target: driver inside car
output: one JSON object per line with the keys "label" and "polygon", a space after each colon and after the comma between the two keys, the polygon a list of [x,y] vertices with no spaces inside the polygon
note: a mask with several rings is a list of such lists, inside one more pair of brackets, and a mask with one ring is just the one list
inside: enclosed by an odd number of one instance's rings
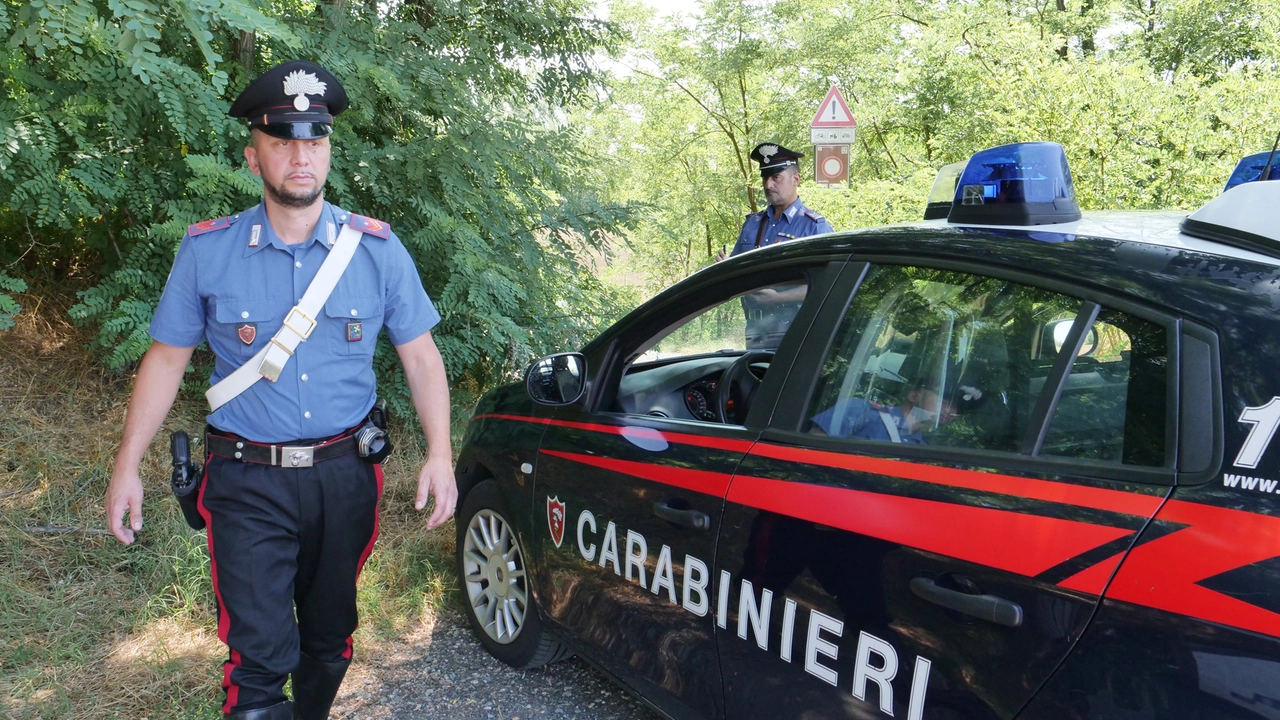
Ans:
{"label": "driver inside car", "polygon": [[[809,432],[835,437],[913,444],[926,444],[925,431],[948,423],[955,419],[957,412],[957,403],[941,397],[937,391],[919,383],[907,393],[901,405],[891,406],[856,397],[842,400],[811,418]],[[963,385],[957,387],[961,403],[970,404],[981,399],[982,391],[975,386]]]}

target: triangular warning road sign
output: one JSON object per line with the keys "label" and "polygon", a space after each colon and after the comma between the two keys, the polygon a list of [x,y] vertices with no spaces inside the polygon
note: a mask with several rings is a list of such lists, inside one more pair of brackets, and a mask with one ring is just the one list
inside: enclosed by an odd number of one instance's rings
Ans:
{"label": "triangular warning road sign", "polygon": [[845,100],[837,87],[833,85],[828,92],[811,124],[812,128],[829,127],[855,127],[857,124]]}

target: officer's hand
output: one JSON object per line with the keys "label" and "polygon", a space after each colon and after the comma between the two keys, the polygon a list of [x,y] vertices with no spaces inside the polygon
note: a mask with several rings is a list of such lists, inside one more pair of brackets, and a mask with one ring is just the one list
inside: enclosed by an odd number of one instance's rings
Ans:
{"label": "officer's hand", "polygon": [[[132,471],[116,470],[112,475],[106,497],[106,511],[109,530],[119,541],[127,545],[135,541],[135,533],[140,531],[143,526],[142,512],[143,486],[136,470]],[[123,525],[124,516],[127,510],[130,520],[129,528]]]}
{"label": "officer's hand", "polygon": [[427,523],[427,529],[433,529],[441,525],[449,519],[455,511],[458,495],[458,491],[451,461],[446,455],[444,459],[437,461],[430,457],[420,473],[414,508],[419,511],[424,510],[429,494],[435,498],[434,509]]}
{"label": "officer's hand", "polygon": [[723,248],[716,253],[715,260],[716,262],[720,262],[726,259],[727,256]]}

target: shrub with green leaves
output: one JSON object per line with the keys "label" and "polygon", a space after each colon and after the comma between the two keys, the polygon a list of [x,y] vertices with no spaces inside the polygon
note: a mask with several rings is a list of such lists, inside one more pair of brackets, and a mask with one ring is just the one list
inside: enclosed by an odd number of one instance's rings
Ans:
{"label": "shrub with green leaves", "polygon": [[[106,364],[119,369],[137,360],[149,344],[146,328],[187,224],[238,211],[261,201],[261,182],[244,168],[245,127],[225,114],[233,98],[257,74],[283,60],[301,58],[321,63],[342,80],[352,105],[336,122],[326,199],[353,211],[388,221],[412,253],[428,290],[445,318],[435,333],[452,378],[479,389],[508,375],[536,353],[576,344],[613,313],[612,295],[592,274],[589,264],[633,214],[626,205],[601,203],[593,189],[603,183],[580,136],[566,124],[563,111],[595,90],[598,77],[592,57],[617,43],[611,27],[590,17],[586,0],[411,0],[395,3],[220,0],[0,0],[0,172],[0,268],[19,259],[16,274],[75,280],[85,286],[72,318],[96,325]],[[383,346],[378,364],[389,390],[404,392]],[[12,298],[0,294],[0,327],[14,311]],[[0,274],[0,293],[21,291],[16,281]]]}
{"label": "shrub with green leaves", "polygon": [[19,312],[21,308],[9,293],[20,293],[26,290],[26,284],[23,280],[9,276],[0,271],[0,331],[13,327],[13,316]]}

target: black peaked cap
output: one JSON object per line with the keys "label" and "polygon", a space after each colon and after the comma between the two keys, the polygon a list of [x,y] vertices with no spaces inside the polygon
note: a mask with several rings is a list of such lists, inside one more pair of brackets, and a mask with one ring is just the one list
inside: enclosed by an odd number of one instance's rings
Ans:
{"label": "black peaked cap", "polygon": [[776,143],[765,143],[758,144],[751,152],[749,157],[759,164],[761,177],[769,177],[778,173],[789,167],[798,166],[798,160],[804,157],[803,153],[795,152]]}
{"label": "black peaked cap", "polygon": [[302,60],[294,60],[279,64],[256,78],[241,92],[228,111],[230,116],[248,119],[250,127],[259,129],[273,136],[290,139],[306,139],[328,136],[332,131],[333,118],[347,108],[348,100],[343,86],[331,73],[316,64]]}

